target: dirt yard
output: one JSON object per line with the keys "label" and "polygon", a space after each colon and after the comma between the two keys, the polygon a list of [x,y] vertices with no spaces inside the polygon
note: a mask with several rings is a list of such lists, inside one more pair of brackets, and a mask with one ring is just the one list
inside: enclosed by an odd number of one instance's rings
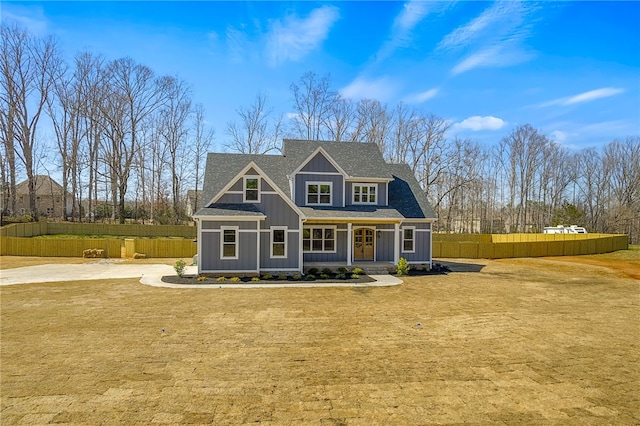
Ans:
{"label": "dirt yard", "polygon": [[[403,285],[383,288],[323,288],[179,290],[144,286],[134,279],[1,286],[0,425],[57,423],[83,425],[148,424],[397,425],[459,424],[640,425],[640,250],[595,256],[448,262],[454,273],[407,279]],[[2,269],[25,265],[26,260],[2,257]]]}

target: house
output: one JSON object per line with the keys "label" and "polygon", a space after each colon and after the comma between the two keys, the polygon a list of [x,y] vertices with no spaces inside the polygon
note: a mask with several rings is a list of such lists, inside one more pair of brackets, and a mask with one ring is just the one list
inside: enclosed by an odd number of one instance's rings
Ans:
{"label": "house", "polygon": [[[36,206],[39,215],[50,217],[62,217],[71,214],[72,206],[72,195],[67,192],[66,207],[64,204],[64,189],[60,184],[46,175],[35,175],[35,184]],[[30,213],[28,180],[24,180],[16,185],[16,214],[21,215]]]}
{"label": "house", "polygon": [[187,193],[185,202],[186,208],[186,215],[191,218],[197,210],[198,210],[202,203],[202,190],[188,190]]}
{"label": "house", "polygon": [[283,143],[283,155],[263,155],[212,153],[208,154],[203,189],[203,207],[194,216],[198,223],[198,273],[256,273],[268,271],[302,271],[310,265],[326,264],[350,266],[364,262],[381,262],[390,266],[403,257],[411,263],[431,265],[431,232],[436,216],[408,165],[386,163],[376,144],[370,143],[306,141],[285,139]]}

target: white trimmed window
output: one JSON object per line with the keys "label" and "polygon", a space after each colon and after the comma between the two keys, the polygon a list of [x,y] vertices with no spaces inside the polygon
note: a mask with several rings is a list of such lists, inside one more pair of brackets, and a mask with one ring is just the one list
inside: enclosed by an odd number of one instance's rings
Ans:
{"label": "white trimmed window", "polygon": [[220,255],[221,259],[238,259],[238,235],[239,237],[238,227],[221,227],[220,251]]}
{"label": "white trimmed window", "polygon": [[303,228],[303,252],[327,252],[336,253],[336,246],[335,241],[336,231],[335,227],[313,227],[311,228]]}
{"label": "white trimmed window", "polygon": [[405,252],[411,252],[411,253],[415,252],[415,227],[402,227],[402,251]]}
{"label": "white trimmed window", "polygon": [[270,254],[271,258],[287,258],[287,227],[271,227],[271,252]]}
{"label": "white trimmed window", "polygon": [[306,187],[306,205],[332,205],[332,182],[307,182]]}
{"label": "white trimmed window", "polygon": [[259,204],[260,200],[260,177],[246,176],[243,179],[243,202],[248,203],[254,202]]}
{"label": "white trimmed window", "polygon": [[353,184],[353,204],[377,204],[377,184],[361,184]]}

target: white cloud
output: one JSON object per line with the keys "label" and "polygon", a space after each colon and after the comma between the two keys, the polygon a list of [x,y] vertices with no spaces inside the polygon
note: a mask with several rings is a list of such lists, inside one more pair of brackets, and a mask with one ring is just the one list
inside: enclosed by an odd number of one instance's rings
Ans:
{"label": "white cloud", "polygon": [[470,70],[478,68],[487,68],[492,67],[496,68],[514,65],[525,62],[531,59],[535,56],[533,53],[525,52],[517,48],[513,48],[503,45],[495,45],[477,52],[469,56],[457,64],[452,70],[452,74],[457,75]]}
{"label": "white cloud", "polygon": [[343,97],[353,99],[375,99],[381,102],[385,102],[393,97],[397,90],[397,84],[384,77],[378,79],[368,80],[362,77],[358,77],[345,87],[339,91]]}
{"label": "white cloud", "polygon": [[615,95],[624,92],[624,90],[619,88],[603,88],[590,91],[582,93],[578,95],[571,97],[564,102],[565,105],[568,105],[577,103],[586,102],[606,97],[614,96]]}
{"label": "white cloud", "polygon": [[440,89],[433,88],[426,91],[418,93],[411,94],[405,97],[403,100],[408,103],[421,103],[433,98],[438,95]]}
{"label": "white cloud", "polygon": [[396,49],[405,47],[412,41],[412,33],[415,27],[431,13],[441,11],[447,8],[451,3],[446,1],[434,2],[427,2],[423,0],[411,0],[404,4],[402,10],[396,17],[393,24],[390,37],[383,45],[378,52],[376,56],[377,61],[381,61],[386,59],[393,54]]}
{"label": "white cloud", "polygon": [[48,29],[48,22],[46,17],[45,17],[43,8],[39,6],[23,6],[11,4],[7,2],[4,2],[0,8],[2,11],[2,20],[5,24],[12,21],[17,23],[28,31],[31,35],[41,37],[47,35]]}
{"label": "white cloud", "polygon": [[558,143],[563,143],[567,140],[568,134],[565,132],[557,130],[550,132],[550,134],[552,140]]}
{"label": "white cloud", "polygon": [[535,55],[524,48],[522,43],[530,36],[531,30],[529,15],[539,8],[531,2],[509,1],[498,1],[486,9],[478,16],[466,24],[456,28],[441,40],[436,49],[445,52],[452,52],[462,50],[472,51],[451,70],[454,75],[462,73],[479,67],[501,67],[515,65],[532,59]]}
{"label": "white cloud", "polygon": [[540,107],[544,107],[556,105],[561,105],[566,106],[591,101],[616,95],[624,92],[625,90],[621,88],[607,87],[584,92],[573,96],[560,98],[545,102],[539,105]]}
{"label": "white cloud", "polygon": [[459,129],[466,129],[474,131],[491,130],[499,130],[507,124],[504,120],[493,116],[472,116],[458,123],[454,124],[454,128]]}
{"label": "white cloud", "polygon": [[294,15],[290,15],[281,20],[274,21],[267,37],[267,44],[266,49],[270,65],[275,66],[287,61],[298,61],[320,45],[327,37],[330,29],[339,17],[338,8],[331,6],[323,6],[314,10],[305,18],[300,18]]}
{"label": "white cloud", "polygon": [[527,13],[523,4],[517,1],[497,1],[493,5],[486,9],[478,16],[467,24],[458,27],[442,39],[436,49],[443,50],[456,49],[484,40],[487,36],[492,37],[512,36],[518,33],[517,28],[523,21],[523,15]]}

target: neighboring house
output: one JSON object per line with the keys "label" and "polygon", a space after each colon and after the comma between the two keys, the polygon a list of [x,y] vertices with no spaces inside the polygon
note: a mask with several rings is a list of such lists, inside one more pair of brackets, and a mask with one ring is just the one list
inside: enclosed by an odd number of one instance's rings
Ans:
{"label": "neighboring house", "polygon": [[202,208],[202,190],[188,190],[187,193],[185,202],[186,206],[186,215],[191,218],[201,206]]}
{"label": "neighboring house", "polygon": [[[66,214],[67,216],[71,214],[72,204],[72,197],[68,192],[66,206],[63,205],[63,197],[64,191],[62,186],[46,175],[35,175],[36,207],[39,215],[50,217],[62,217]],[[30,213],[29,196],[28,179],[16,185],[16,197],[17,201],[15,214],[20,215]]]}
{"label": "neighboring house", "polygon": [[193,216],[198,222],[198,273],[256,273],[262,271],[303,271],[305,266],[323,264],[351,266],[355,262],[383,262],[396,265],[401,256],[411,263],[431,264],[431,232],[436,216],[409,167],[403,164],[387,164],[374,143],[302,141],[284,139],[282,155],[208,154],[203,191],[204,207]]}

